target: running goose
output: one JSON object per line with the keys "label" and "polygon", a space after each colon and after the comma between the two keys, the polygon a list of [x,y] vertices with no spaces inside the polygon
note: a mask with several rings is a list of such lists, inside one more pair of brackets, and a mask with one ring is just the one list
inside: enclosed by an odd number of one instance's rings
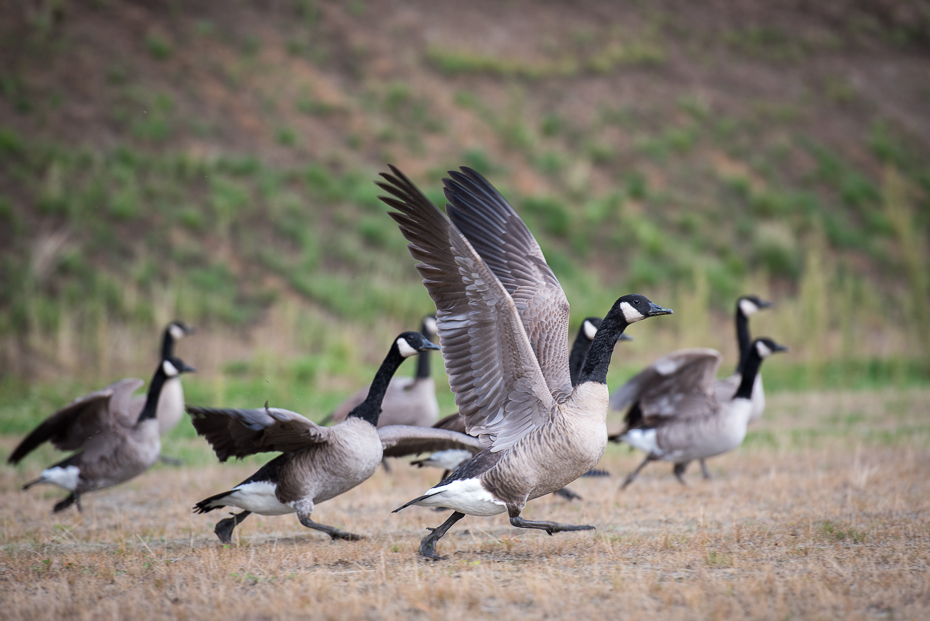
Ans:
{"label": "running goose", "polygon": [[[771,302],[764,301],[755,296],[741,296],[737,301],[735,319],[740,360],[735,373],[730,377],[716,380],[714,386],[718,400],[727,401],[732,399],[740,383],[744,359],[748,355],[751,344],[748,327],[748,317],[765,308],[772,306]],[[614,411],[631,410],[627,416],[637,421],[641,415],[635,411],[640,407],[638,403],[644,392],[651,388],[640,381],[645,378],[651,378],[652,374],[643,372],[633,377],[610,396],[610,408]],[[666,371],[690,363],[693,349],[685,349],[670,353],[662,358],[663,364],[661,369],[654,364],[651,368],[660,375],[664,375]],[[762,385],[761,374],[757,374],[752,394],[753,412],[751,422],[760,418],[765,402]],[[704,459],[699,459],[702,474],[705,479],[711,478]],[[610,437],[612,441],[618,441],[618,435]],[[686,415],[685,411],[677,415]]]}
{"label": "running goose", "polygon": [[390,212],[408,241],[408,247],[437,310],[437,325],[451,388],[469,434],[477,436],[486,448],[421,496],[397,508],[394,513],[412,505],[454,508],[454,513],[420,543],[419,554],[438,561],[436,544],[452,525],[467,515],[488,516],[507,512],[512,526],[554,532],[588,530],[594,526],[525,520],[520,515],[528,501],[556,491],[594,467],[606,448],[607,372],[615,342],[630,323],[671,312],[636,294],[619,297],[604,319],[584,363],[576,387],[571,387],[567,336],[569,306],[562,289],[529,230],[505,199],[479,173],[464,167],[444,181],[449,220],[394,166],[378,185],[392,196],[380,198],[397,212]]}
{"label": "running goose", "polygon": [[[390,425],[407,425],[429,427],[437,422],[439,410],[434,381],[430,374],[430,358],[428,349],[418,356],[416,375],[412,378],[392,378],[384,397],[381,415],[378,423],[379,427]],[[369,388],[365,386],[337,407],[329,418],[330,422],[340,422],[345,419],[350,411],[362,403],[367,396]],[[431,341],[437,336],[435,316],[430,315],[423,318],[420,332]]]}
{"label": "running goose", "polygon": [[123,379],[100,390],[77,399],[69,405],[50,416],[22,441],[9,458],[9,463],[16,464],[42,443],[49,441],[59,450],[83,450],[43,471],[40,477],[24,486],[24,490],[38,484],[54,484],[69,491],[70,495],[55,505],[53,511],[57,513],[74,504],[82,511],[80,496],[84,493],[108,488],[138,476],[156,462],[160,452],[157,414],[161,394],[179,380],[179,374],[196,370],[175,357],[167,357],[160,363],[153,377],[141,412],[136,412],[133,403],[133,393],[145,382],[134,378]]}
{"label": "running goose", "polygon": [[311,521],[315,505],[335,497],[361,484],[373,474],[384,456],[394,457],[447,448],[469,448],[476,454],[483,446],[473,437],[445,430],[397,425],[377,428],[381,403],[391,378],[405,358],[427,350],[440,349],[425,337],[415,332],[405,332],[397,337],[374,378],[366,400],[350,412],[345,421],[330,427],[319,426],[297,413],[277,408],[238,410],[187,407],[197,433],[205,437],[222,463],[232,456],[240,458],[262,452],[283,452],[233,489],[200,501],[194,507],[195,513],[204,513],[227,506],[239,508],[243,511],[219,522],[214,529],[221,542],[230,543],[234,528],[252,512],[264,515],[278,515],[296,512],[301,525],[326,533],[333,539],[359,540],[358,535]]}
{"label": "running goose", "polygon": [[[602,320],[598,317],[587,317],[582,323],[576,336],[569,358],[569,368],[572,386],[577,385],[577,378],[585,358]],[[473,455],[465,451],[450,449],[445,451],[439,451],[423,459],[412,461],[411,465],[419,467],[440,467],[445,469],[441,480],[446,478],[457,467]],[[437,428],[443,428],[465,433],[465,423],[462,417],[456,413],[443,418],[434,425]],[[578,494],[568,488],[563,488],[553,493],[568,500],[582,499]],[[609,472],[594,469],[582,476],[609,476]],[[632,341],[632,337],[623,333],[618,340],[625,341]]]}
{"label": "running goose", "polygon": [[626,428],[611,440],[624,442],[647,453],[646,458],[635,471],[628,476],[621,488],[626,488],[650,461],[660,460],[674,462],[674,475],[684,485],[682,474],[690,460],[711,457],[734,449],[742,443],[753,408],[752,399],[753,386],[762,361],[770,355],[789,349],[767,338],[760,338],[753,342],[744,361],[740,384],[734,396],[723,400],[717,396],[714,376],[722,358],[715,349],[695,349],[679,352],[672,358],[663,358],[637,376],[644,389],[636,407],[629,409],[626,418]]}

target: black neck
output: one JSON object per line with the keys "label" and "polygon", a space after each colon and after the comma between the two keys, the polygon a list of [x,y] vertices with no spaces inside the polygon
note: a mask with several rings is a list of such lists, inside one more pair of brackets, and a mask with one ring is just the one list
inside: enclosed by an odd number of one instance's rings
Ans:
{"label": "black neck", "polygon": [[138,421],[140,423],[146,420],[155,418],[157,414],[157,407],[160,394],[165,383],[169,379],[166,375],[163,368],[163,364],[160,364],[152,378],[142,412],[140,414]]}
{"label": "black neck", "polygon": [[[425,350],[420,353],[417,363],[415,378],[420,379],[430,378],[430,361],[429,350]],[[429,334],[425,321],[421,326],[421,334],[428,336]]]}
{"label": "black neck", "polygon": [[577,385],[579,376],[584,362],[592,343],[585,333],[585,324],[583,322],[579,330],[571,350],[569,360],[569,368],[572,387]]}
{"label": "black neck", "polygon": [[381,413],[381,407],[383,399],[391,379],[404,359],[395,343],[382,363],[371,384],[366,400],[350,412],[347,416],[361,418],[376,427]]}
{"label": "black neck", "polygon": [[162,353],[162,360],[168,359],[174,357],[174,340],[171,334],[171,326],[165,329],[163,340]]}
{"label": "black neck", "polygon": [[737,304],[735,320],[737,337],[739,350],[739,361],[735,371],[738,375],[742,373],[751,344],[748,325],[748,319],[740,307],[739,301]]}
{"label": "black neck", "polygon": [[750,399],[752,394],[754,383],[762,362],[762,359],[755,347],[750,345],[744,355],[745,360],[742,365],[741,378],[740,384],[733,398],[739,398]]}
{"label": "black neck", "polygon": [[606,384],[606,377],[615,344],[628,325],[618,300],[603,320],[591,344],[578,378],[578,385],[587,382],[594,382]]}

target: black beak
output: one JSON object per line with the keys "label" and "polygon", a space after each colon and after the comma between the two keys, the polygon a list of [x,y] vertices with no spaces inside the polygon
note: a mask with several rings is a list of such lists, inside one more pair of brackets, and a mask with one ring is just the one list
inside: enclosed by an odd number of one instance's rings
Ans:
{"label": "black beak", "polygon": [[775,302],[769,301],[759,300],[758,306],[760,309],[763,308],[770,308],[775,306]]}
{"label": "black beak", "polygon": [[196,372],[197,369],[185,363],[182,363],[182,367],[178,370],[182,373],[187,372]]}
{"label": "black beak", "polygon": [[196,332],[196,328],[192,326],[188,326],[186,324],[183,328],[184,332],[188,335],[192,334]]}
{"label": "black beak", "polygon": [[440,346],[433,343],[429,341],[426,341],[424,345],[421,346],[420,350],[440,350]]}
{"label": "black beak", "polygon": [[776,343],[773,351],[778,352],[785,352],[790,351],[789,347],[787,346],[781,345]]}
{"label": "black beak", "polygon": [[651,317],[656,316],[673,314],[673,310],[671,309],[664,308],[655,304],[655,303],[650,302],[650,307],[647,312],[647,316]]}

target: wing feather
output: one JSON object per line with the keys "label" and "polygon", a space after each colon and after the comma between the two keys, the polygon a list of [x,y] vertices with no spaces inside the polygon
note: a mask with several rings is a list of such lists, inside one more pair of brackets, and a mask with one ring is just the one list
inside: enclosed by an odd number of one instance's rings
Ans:
{"label": "wing feather", "polygon": [[131,419],[129,410],[133,393],[144,384],[143,380],[135,378],[126,378],[85,396],[80,397],[47,418],[20,443],[7,460],[12,464],[17,463],[33,450],[44,442],[49,441],[59,450],[77,450],[83,448],[89,440],[104,433],[125,430],[137,423],[135,419]]}
{"label": "wing feather", "polygon": [[198,434],[205,437],[222,463],[230,457],[240,458],[262,452],[288,452],[314,444],[328,442],[332,428],[319,426],[303,416],[294,412],[279,408],[245,409],[188,407],[187,411]]}
{"label": "wing feather", "polygon": [[446,209],[450,220],[466,238],[512,297],[550,391],[557,400],[571,393],[571,382],[568,367],[568,343],[569,303],[556,277],[548,265],[538,244],[522,220],[510,205],[484,177],[470,168],[462,167],[460,172],[450,171],[451,179],[444,179],[446,197],[450,202]]}
{"label": "wing feather", "polygon": [[[464,418],[468,434],[478,437],[495,451],[503,450],[517,441],[530,429],[548,422],[554,401],[511,296],[464,236],[401,172],[391,166],[392,174],[382,173],[385,182],[377,184],[391,195],[381,200],[398,211],[390,213],[407,239],[411,255],[420,262],[417,268],[437,309],[437,324],[445,365],[460,413]],[[522,404],[516,408],[510,407],[511,403]]]}

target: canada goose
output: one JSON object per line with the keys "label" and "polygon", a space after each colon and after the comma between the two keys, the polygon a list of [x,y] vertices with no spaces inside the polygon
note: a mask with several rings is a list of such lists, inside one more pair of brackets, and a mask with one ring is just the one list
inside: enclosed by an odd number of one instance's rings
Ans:
{"label": "canada goose", "polygon": [[[430,352],[426,350],[419,355],[415,376],[411,378],[394,377],[389,384],[383,400],[378,426],[396,425],[431,426],[438,420],[439,406],[436,398],[435,385],[430,373]],[[345,419],[349,412],[364,401],[370,388],[364,387],[338,406],[329,419],[333,422],[340,422]],[[431,341],[436,337],[436,321],[434,316],[430,315],[423,318],[420,332]]]}
{"label": "canada goose", "polygon": [[232,457],[241,458],[255,453],[279,451],[283,452],[233,489],[200,501],[194,507],[195,512],[204,513],[226,506],[242,508],[242,512],[220,521],[214,529],[221,542],[229,543],[235,526],[252,513],[278,515],[296,512],[301,525],[326,533],[333,539],[358,540],[360,536],[311,521],[315,505],[337,496],[361,484],[373,474],[384,456],[396,456],[448,448],[471,448],[473,452],[481,451],[481,444],[469,436],[444,430],[399,425],[376,428],[380,412],[380,405],[391,377],[405,358],[427,350],[440,349],[425,337],[415,332],[405,332],[397,337],[375,376],[365,401],[350,412],[345,420],[331,427],[319,426],[299,414],[278,408],[239,410],[188,407],[195,429],[210,443],[221,463]]}
{"label": "canada goose", "polygon": [[[572,386],[577,385],[577,378],[585,358],[602,320],[598,317],[588,317],[583,320],[575,339],[569,357],[569,368]],[[445,469],[441,480],[446,478],[459,465],[472,457],[468,452],[449,449],[432,454],[426,458],[410,462],[418,467],[441,467]],[[465,433],[465,423],[462,417],[456,413],[443,418],[433,426],[437,427]],[[552,493],[570,501],[576,499],[581,500],[581,496],[568,488],[562,488]],[[603,470],[591,470],[582,476],[609,476],[609,473]],[[632,341],[632,337],[623,333],[618,340]]]}
{"label": "canada goose", "polygon": [[136,412],[132,404],[132,395],[145,382],[134,378],[123,379],[93,393],[79,398],[49,417],[23,440],[8,459],[9,463],[16,464],[42,443],[49,441],[60,450],[83,450],[44,470],[39,478],[25,485],[24,490],[34,485],[45,483],[57,485],[71,492],[69,496],[55,505],[53,511],[58,513],[74,503],[81,512],[80,494],[101,490],[136,477],[154,464],[160,453],[157,413],[161,395],[172,383],[179,383],[179,374],[196,370],[175,357],[164,358],[155,371],[141,412]]}
{"label": "canada goose", "polygon": [[611,440],[625,442],[646,452],[647,456],[637,469],[626,478],[621,488],[626,488],[650,461],[660,460],[674,462],[674,476],[685,485],[682,475],[689,460],[711,457],[734,449],[742,443],[752,411],[752,390],[762,361],[771,354],[789,349],[767,338],[760,338],[753,342],[744,361],[740,384],[734,396],[723,400],[717,396],[714,377],[722,358],[715,349],[694,349],[676,353],[674,357],[661,359],[638,375],[643,390],[636,407],[629,409],[626,418],[626,428]]}
{"label": "canada goose", "polygon": [[[158,404],[157,418],[159,423],[159,433],[163,436],[176,426],[184,415],[184,398],[182,384],[178,381],[165,386]],[[183,338],[195,332],[195,328],[179,321],[172,321],[166,328],[163,335],[162,360],[171,359],[174,355],[175,344]],[[144,398],[138,397],[133,401],[140,409],[144,403]],[[165,461],[172,461],[166,457]]]}
{"label": "canada goose", "polygon": [[[730,377],[716,380],[714,385],[718,401],[729,401],[734,395],[741,381],[741,372],[745,358],[748,354],[751,344],[748,327],[748,318],[760,310],[773,306],[771,302],[764,301],[753,295],[739,297],[736,305],[735,320],[740,359],[735,373]],[[616,411],[635,410],[639,407],[638,402],[643,392],[651,388],[641,383],[641,379],[652,377],[647,373],[641,373],[632,378],[610,396],[610,409]],[[664,370],[689,362],[691,354],[694,350],[686,349],[670,353],[662,358],[664,369],[656,369],[660,375],[665,375]],[[761,416],[765,402],[761,377],[761,373],[757,373],[752,395],[753,409],[752,422]],[[703,476],[706,480],[711,478],[704,459],[699,460]],[[636,420],[640,415],[634,411],[629,417]],[[617,441],[618,436],[613,436],[611,441]]]}
{"label": "canada goose", "polygon": [[530,231],[503,197],[479,174],[465,166],[444,180],[448,219],[394,166],[378,185],[392,196],[380,199],[398,211],[388,212],[399,225],[425,285],[437,308],[437,324],[450,385],[469,434],[477,436],[486,448],[437,485],[394,511],[413,505],[452,508],[455,512],[419,544],[420,555],[439,560],[435,544],[464,515],[488,516],[507,512],[513,527],[543,529],[550,533],[589,529],[594,526],[525,520],[520,514],[529,500],[554,492],[591,469],[600,460],[606,447],[607,371],[615,343],[628,324],[653,316],[672,313],[640,295],[625,295],[617,300],[602,322],[583,365],[576,388],[571,386],[568,364],[568,332],[569,306],[563,291]]}
{"label": "canada goose", "polygon": [[[762,300],[753,294],[739,297],[736,304],[735,319],[739,355],[739,359],[736,369],[732,375],[726,378],[717,380],[715,386],[719,398],[732,398],[740,384],[742,371],[752,343],[748,325],[748,318],[761,310],[772,307],[772,302]],[[765,405],[765,400],[761,373],[757,373],[752,395],[753,411],[750,419],[750,423],[757,421],[762,415]]]}

